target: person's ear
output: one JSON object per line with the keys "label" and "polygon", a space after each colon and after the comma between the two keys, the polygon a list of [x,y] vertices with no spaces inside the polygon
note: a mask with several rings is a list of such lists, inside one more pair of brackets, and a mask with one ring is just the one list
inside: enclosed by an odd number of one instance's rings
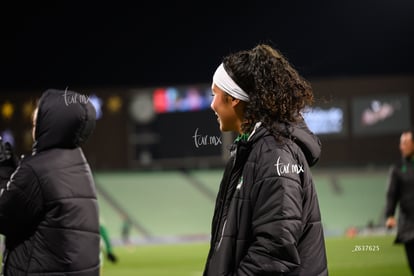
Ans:
{"label": "person's ear", "polygon": [[234,98],[233,99],[232,97],[231,102],[232,107],[236,107],[241,101],[241,100]]}

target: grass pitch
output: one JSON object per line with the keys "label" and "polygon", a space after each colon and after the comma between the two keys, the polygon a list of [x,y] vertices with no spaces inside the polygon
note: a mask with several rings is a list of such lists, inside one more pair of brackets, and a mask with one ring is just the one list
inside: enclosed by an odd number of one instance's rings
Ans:
{"label": "grass pitch", "polygon": [[[357,276],[361,275],[366,276],[372,275],[381,276],[411,276],[408,266],[403,246],[393,244],[394,236],[389,235],[385,236],[346,238],[344,237],[326,238],[326,244],[328,259],[329,274],[335,276]],[[167,276],[201,276],[208,249],[208,243],[191,243],[189,244],[151,245],[146,245],[130,247],[116,247],[115,251],[119,258],[119,262],[115,264],[105,261],[102,276]]]}

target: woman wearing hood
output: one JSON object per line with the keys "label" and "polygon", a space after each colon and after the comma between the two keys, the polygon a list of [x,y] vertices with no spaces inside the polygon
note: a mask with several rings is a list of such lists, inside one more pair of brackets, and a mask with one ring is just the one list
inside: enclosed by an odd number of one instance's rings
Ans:
{"label": "woman wearing hood", "polygon": [[[96,192],[91,170],[80,146],[91,134],[95,126],[95,110],[86,97],[74,92],[49,89],[42,94],[33,118],[33,154],[29,157],[22,159],[8,181],[2,183],[0,191],[0,233],[6,236],[6,247],[3,257],[3,275],[63,275],[92,276],[99,275],[99,265],[100,239],[98,206]],[[8,171],[2,164],[1,171]]]}
{"label": "woman wearing hood", "polygon": [[328,275],[324,236],[317,196],[310,169],[319,159],[321,148],[319,139],[309,131],[301,115],[302,108],[313,103],[312,87],[297,73],[280,52],[268,45],[259,45],[250,50],[238,52],[225,57],[213,76],[212,90],[214,96],[211,107],[217,115],[221,131],[234,131],[240,134],[231,147],[231,156],[226,166],[217,197],[212,224],[211,243],[204,272],[204,276],[291,275]]}

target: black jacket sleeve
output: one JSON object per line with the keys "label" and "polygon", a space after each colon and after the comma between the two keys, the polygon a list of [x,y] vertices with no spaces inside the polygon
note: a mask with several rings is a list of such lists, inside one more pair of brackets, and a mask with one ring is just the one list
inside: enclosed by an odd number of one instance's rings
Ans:
{"label": "black jacket sleeve", "polygon": [[27,231],[39,214],[41,208],[40,191],[36,176],[30,167],[26,166],[25,164],[21,164],[14,172],[11,176],[10,180],[0,189],[0,233],[6,236],[11,235],[15,235],[20,232]]}
{"label": "black jacket sleeve", "polygon": [[389,180],[386,197],[386,201],[385,216],[387,217],[394,216],[399,197],[399,186],[400,186],[398,174],[398,168],[396,167],[392,167],[389,174]]}

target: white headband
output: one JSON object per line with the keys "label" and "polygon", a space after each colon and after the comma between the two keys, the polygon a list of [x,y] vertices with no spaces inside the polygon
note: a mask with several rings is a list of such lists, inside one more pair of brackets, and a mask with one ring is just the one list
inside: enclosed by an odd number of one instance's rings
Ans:
{"label": "white headband", "polygon": [[230,95],[237,99],[247,102],[249,102],[249,97],[247,93],[235,83],[231,77],[228,74],[224,68],[223,63],[221,63],[219,67],[216,70],[213,76],[213,83],[215,84],[221,89]]}

